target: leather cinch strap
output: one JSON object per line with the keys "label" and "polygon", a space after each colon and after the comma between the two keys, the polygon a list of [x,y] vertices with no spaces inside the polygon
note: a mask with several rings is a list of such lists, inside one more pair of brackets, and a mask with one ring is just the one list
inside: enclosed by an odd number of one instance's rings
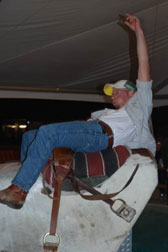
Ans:
{"label": "leather cinch strap", "polygon": [[[112,211],[117,215],[123,219],[128,222],[131,222],[134,217],[136,214],[136,210],[128,205],[127,204],[124,200],[119,198],[117,199],[112,200],[111,198],[115,196],[125,189],[131,182],[135,175],[138,169],[139,165],[138,163],[131,176],[127,182],[122,189],[117,192],[109,194],[103,194],[93,188],[91,188],[89,187],[77,178],[72,175],[71,177],[72,183],[76,192],[79,193],[82,198],[89,200],[101,200],[105,202],[110,205]],[[83,195],[80,191],[79,186],[84,189],[91,193],[93,195]],[[116,201],[120,202],[120,206],[116,208],[116,206],[115,202],[118,202]]]}
{"label": "leather cinch strap", "polygon": [[61,167],[56,167],[59,168],[59,172],[57,168],[56,175],[56,181],[54,193],[52,209],[52,213],[50,225],[50,235],[55,235],[56,228],[58,215],[60,201],[61,191],[62,183],[65,178],[69,172],[69,170],[65,168]]}
{"label": "leather cinch strap", "polygon": [[[59,166],[56,171],[55,174],[56,178],[56,182],[54,191],[53,200],[51,217],[50,224],[50,232],[45,235],[43,241],[43,243],[44,251],[49,252],[56,252],[59,244],[59,240],[60,240],[58,235],[56,232],[57,222],[58,218],[58,214],[59,210],[61,193],[62,183],[65,178],[69,172],[70,170],[66,168]],[[51,237],[49,236],[55,237],[56,242],[47,242],[47,237]]]}
{"label": "leather cinch strap", "polygon": [[[93,188],[90,187],[85,184],[80,180],[71,174],[67,176],[71,179],[74,189],[77,193],[79,193],[81,197],[87,200],[102,200],[107,203],[113,206],[114,202],[111,198],[115,196],[125,189],[131,182],[135,175],[139,167],[139,165],[138,163],[134,170],[131,176],[127,182],[122,189],[117,192],[108,194],[103,194]],[[93,195],[83,195],[80,191],[79,187],[80,187],[85,190],[91,193]]]}

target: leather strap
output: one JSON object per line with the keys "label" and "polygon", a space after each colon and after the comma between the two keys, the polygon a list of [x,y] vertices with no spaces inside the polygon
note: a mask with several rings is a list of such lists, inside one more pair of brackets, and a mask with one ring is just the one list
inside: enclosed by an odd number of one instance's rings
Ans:
{"label": "leather strap", "polygon": [[109,144],[109,148],[112,148],[113,144],[113,138],[114,136],[112,130],[109,125],[108,125],[104,122],[100,120],[98,120],[98,122],[101,126],[103,130],[103,132],[108,134],[109,138],[108,137]]}
{"label": "leather strap", "polygon": [[[56,182],[54,192],[53,200],[52,204],[52,208],[50,224],[50,231],[46,235],[55,237],[58,217],[59,207],[60,203],[61,191],[62,183],[64,179],[67,175],[70,170],[63,167],[56,167],[58,168],[58,172],[55,173],[56,177]],[[56,252],[58,248],[59,242],[58,243],[48,242],[45,241],[43,246],[45,252]],[[58,234],[57,237],[59,238]]]}
{"label": "leather strap", "polygon": [[[134,170],[129,179],[122,189],[117,192],[108,194],[103,194],[93,188],[90,187],[85,184],[80,180],[71,174],[67,176],[71,179],[74,189],[77,193],[79,193],[81,197],[87,200],[102,200],[107,203],[111,205],[111,207],[114,203],[114,202],[111,198],[115,196],[125,189],[131,182],[135,175],[139,167],[139,165],[138,163]],[[80,191],[79,187],[80,187],[91,193],[93,195],[83,195]]]}
{"label": "leather strap", "polygon": [[152,160],[156,160],[155,159],[153,155],[149,149],[143,148],[139,148],[135,149],[131,149],[132,154],[139,154],[139,155],[151,158]]}
{"label": "leather strap", "polygon": [[[56,230],[58,217],[60,202],[62,184],[63,180],[67,177],[67,175],[70,171],[71,164],[73,159],[73,154],[72,150],[67,149],[63,148],[58,148],[54,150],[54,167],[56,167],[56,169],[54,169],[55,177],[55,186],[52,205],[51,219],[50,222],[50,229],[49,233],[46,234],[44,241],[44,246],[43,246],[45,251],[56,252],[58,248],[59,242],[59,237],[57,233],[56,235]],[[49,236],[57,237],[57,241],[53,243],[54,242],[47,242],[45,238]],[[45,189],[45,180],[46,170],[43,174],[43,185]],[[48,196],[51,198],[49,195]]]}
{"label": "leather strap", "polygon": [[55,235],[57,223],[59,209],[60,201],[61,191],[62,183],[65,178],[69,172],[70,170],[63,167],[57,167],[56,174],[56,182],[54,192],[52,208],[52,211],[50,225],[50,235]]}

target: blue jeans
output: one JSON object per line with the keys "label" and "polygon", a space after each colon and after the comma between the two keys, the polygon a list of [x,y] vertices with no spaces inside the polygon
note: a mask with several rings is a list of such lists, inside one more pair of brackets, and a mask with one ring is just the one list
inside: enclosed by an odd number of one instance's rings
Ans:
{"label": "blue jeans", "polygon": [[75,152],[94,152],[108,148],[108,135],[103,133],[102,128],[97,121],[90,121],[86,122],[78,121],[74,121],[72,122],[68,122],[51,124],[39,127],[39,130],[34,130],[26,133],[23,137],[21,148],[21,158],[22,164],[18,172],[12,182],[13,184],[17,185],[23,189],[28,192],[37,179],[52,153],[53,149],[56,147],[64,147],[71,148]]}

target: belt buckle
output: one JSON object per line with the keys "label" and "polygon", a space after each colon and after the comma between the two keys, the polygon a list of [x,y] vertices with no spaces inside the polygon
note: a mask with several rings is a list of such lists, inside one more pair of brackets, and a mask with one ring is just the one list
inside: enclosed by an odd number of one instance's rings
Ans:
{"label": "belt buckle", "polygon": [[120,201],[122,203],[116,210],[112,207],[114,206],[111,206],[111,210],[120,217],[127,221],[127,222],[131,222],[134,217],[136,213],[136,210],[127,205],[125,201],[121,199],[117,199],[113,201],[115,202],[114,203],[118,201]]}

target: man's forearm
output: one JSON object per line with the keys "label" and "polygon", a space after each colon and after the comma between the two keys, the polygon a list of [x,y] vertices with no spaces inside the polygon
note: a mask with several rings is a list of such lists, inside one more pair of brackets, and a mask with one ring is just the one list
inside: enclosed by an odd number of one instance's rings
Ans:
{"label": "man's forearm", "polygon": [[136,34],[137,42],[137,51],[139,67],[138,68],[138,79],[141,81],[147,81],[151,80],[150,73],[149,59],[147,45],[143,30],[140,28],[134,33]]}

